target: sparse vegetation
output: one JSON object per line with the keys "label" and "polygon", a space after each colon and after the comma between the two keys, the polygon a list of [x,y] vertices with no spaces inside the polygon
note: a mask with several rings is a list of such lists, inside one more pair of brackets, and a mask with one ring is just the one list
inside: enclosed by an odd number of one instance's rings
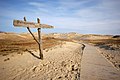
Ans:
{"label": "sparse vegetation", "polygon": [[91,40],[86,40],[85,42],[91,43],[95,45],[96,46],[98,46],[102,48],[111,49],[120,49],[120,39],[116,39],[110,38],[112,39],[105,39]]}
{"label": "sparse vegetation", "polygon": [[[5,38],[4,39],[0,39],[0,55],[3,55],[4,56],[9,54],[10,53],[16,52],[21,53],[23,51],[30,50],[28,49],[37,50],[38,49],[38,45],[37,44],[31,36],[29,36],[27,37],[27,35],[25,35],[27,38],[24,38],[14,35],[13,36],[9,35],[6,35],[6,38],[4,35]],[[52,47],[57,45],[62,44],[62,41],[70,41],[68,40],[55,38],[53,37],[43,37],[42,41],[43,49],[44,51],[44,49]]]}

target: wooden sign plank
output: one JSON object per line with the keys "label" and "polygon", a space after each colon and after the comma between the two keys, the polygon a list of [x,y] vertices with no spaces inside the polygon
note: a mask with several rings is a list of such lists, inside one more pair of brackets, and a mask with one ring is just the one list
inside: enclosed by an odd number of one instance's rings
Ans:
{"label": "wooden sign plank", "polygon": [[36,23],[23,21],[21,20],[14,20],[13,23],[14,26],[17,27],[24,27],[37,28],[55,28],[53,26],[45,24]]}

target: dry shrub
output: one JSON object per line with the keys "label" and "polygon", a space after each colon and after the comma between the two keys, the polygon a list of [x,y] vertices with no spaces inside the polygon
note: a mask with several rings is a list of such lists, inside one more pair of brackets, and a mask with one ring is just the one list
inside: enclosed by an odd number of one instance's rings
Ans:
{"label": "dry shrub", "polygon": [[[27,39],[24,39],[20,40],[22,39],[18,40],[20,38],[16,39],[18,38],[14,39],[11,39],[10,37],[6,39],[0,39],[0,55],[8,55],[10,53],[17,52],[26,51],[26,49],[30,49],[37,50],[38,49],[38,45],[32,38],[30,39],[31,38]],[[43,51],[44,50],[48,48],[50,48],[54,46],[62,44],[62,41],[67,41],[62,39],[57,39],[53,37],[44,37],[42,40]]]}

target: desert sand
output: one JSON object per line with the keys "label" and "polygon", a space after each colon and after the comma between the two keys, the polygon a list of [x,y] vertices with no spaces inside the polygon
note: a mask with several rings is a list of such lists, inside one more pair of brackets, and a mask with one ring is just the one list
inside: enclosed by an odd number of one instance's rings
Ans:
{"label": "desert sand", "polygon": [[[102,80],[100,79],[107,80],[112,79],[117,80],[115,79],[119,80],[120,76],[119,74],[120,70],[120,37],[118,36],[117,38],[111,35],[98,35],[88,34],[68,33],[60,33],[42,34],[44,58],[43,60],[39,59],[39,55],[38,46],[31,36],[30,34],[26,33],[17,34],[13,33],[0,33],[0,61],[1,59],[0,66],[0,80],[59,80],[81,80],[87,80],[85,79],[91,80],[95,79],[96,80]],[[85,45],[85,49],[83,49],[83,44],[87,44]],[[34,33],[36,37],[37,37],[37,33]],[[82,77],[84,74],[85,78]],[[84,61],[88,61],[89,62],[84,62]],[[97,47],[97,52],[96,50]]]}
{"label": "desert sand", "polygon": [[69,42],[64,42],[64,44],[62,45],[58,45],[44,50],[44,59],[42,60],[38,59],[37,57],[33,56],[33,54],[37,56],[39,52],[34,50],[29,50],[22,53],[24,54],[18,54],[14,53],[4,56],[0,55],[0,74],[0,80],[58,80],[56,79],[65,80],[75,80],[75,79],[79,80],[80,76],[80,73],[81,51],[82,53],[81,49],[82,45],[77,43]]}

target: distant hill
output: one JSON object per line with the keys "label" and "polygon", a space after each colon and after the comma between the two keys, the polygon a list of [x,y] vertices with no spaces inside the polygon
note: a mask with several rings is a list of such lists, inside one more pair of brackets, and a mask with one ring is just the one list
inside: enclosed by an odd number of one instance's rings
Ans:
{"label": "distant hill", "polygon": [[[104,35],[90,34],[81,34],[73,32],[69,32],[71,33],[50,33],[48,34],[42,33],[42,38],[45,37],[51,37],[63,39],[79,40],[95,40],[104,39],[119,38],[120,36],[120,35],[114,35],[116,36],[110,35]],[[3,39],[7,39],[12,40],[10,39],[15,40],[21,40],[28,39],[26,40],[33,39],[31,35],[28,33],[19,33],[21,34],[15,33],[9,33],[1,31],[0,30],[1,35],[0,33],[0,38]],[[38,33],[32,33],[37,37],[38,37]]]}
{"label": "distant hill", "polygon": [[81,34],[73,32],[69,33],[54,33],[48,34],[45,36],[50,36],[56,38],[68,39],[79,40],[92,40],[105,39],[111,39],[112,37],[112,35],[105,35],[91,34]]}
{"label": "distant hill", "polygon": [[0,31],[0,33],[6,33],[4,31]]}

